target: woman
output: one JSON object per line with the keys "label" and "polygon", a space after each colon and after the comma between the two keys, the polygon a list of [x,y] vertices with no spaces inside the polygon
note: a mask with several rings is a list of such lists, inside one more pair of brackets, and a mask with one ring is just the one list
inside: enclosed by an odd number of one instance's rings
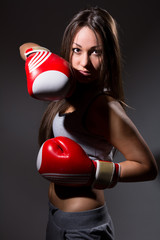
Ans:
{"label": "woman", "polygon": [[[70,63],[73,70],[74,79],[76,79],[76,86],[72,94],[64,99],[50,103],[43,117],[39,134],[39,142],[41,146],[45,140],[59,136],[65,136],[75,140],[85,151],[92,160],[100,159],[112,161],[115,149],[119,150],[125,157],[125,161],[119,163],[120,169],[119,182],[133,182],[151,180],[155,179],[157,172],[157,167],[153,156],[144,140],[132,122],[125,113],[124,107],[125,107],[121,75],[121,58],[116,23],[107,11],[99,8],[91,8],[80,12],[74,16],[64,33],[62,44],[61,55],[64,59]],[[73,187],[67,186],[60,186],[51,182],[49,188],[50,215],[47,230],[47,239],[114,239],[114,232],[113,225],[105,204],[104,191],[90,186]],[[28,43],[20,46],[20,52],[23,59],[25,59],[24,53],[28,48],[39,45]]]}

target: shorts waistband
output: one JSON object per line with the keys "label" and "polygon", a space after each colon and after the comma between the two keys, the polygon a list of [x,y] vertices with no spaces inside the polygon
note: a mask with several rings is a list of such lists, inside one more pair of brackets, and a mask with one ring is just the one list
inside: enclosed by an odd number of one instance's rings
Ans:
{"label": "shorts waistband", "polygon": [[70,229],[91,228],[96,227],[98,222],[98,226],[99,225],[105,224],[105,223],[110,221],[110,217],[106,204],[98,208],[91,210],[79,212],[64,212],[61,210],[55,207],[53,204],[49,203],[49,208],[53,215],[53,219],[56,225],[60,227],[61,228]]}

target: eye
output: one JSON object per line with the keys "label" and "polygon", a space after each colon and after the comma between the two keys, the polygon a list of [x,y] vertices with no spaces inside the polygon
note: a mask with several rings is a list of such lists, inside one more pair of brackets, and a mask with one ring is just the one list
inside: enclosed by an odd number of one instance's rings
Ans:
{"label": "eye", "polygon": [[102,54],[102,50],[100,49],[95,49],[92,51],[92,55],[93,54],[97,56],[101,56]]}
{"label": "eye", "polygon": [[80,53],[81,50],[78,48],[72,48],[72,52],[77,54]]}

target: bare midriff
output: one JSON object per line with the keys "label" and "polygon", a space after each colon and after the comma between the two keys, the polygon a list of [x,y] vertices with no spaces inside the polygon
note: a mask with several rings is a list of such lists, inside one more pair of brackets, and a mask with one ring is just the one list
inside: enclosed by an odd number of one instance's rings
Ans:
{"label": "bare midriff", "polygon": [[91,187],[66,187],[62,186],[54,185],[54,183],[50,183],[49,190],[49,201],[56,207],[61,210],[65,212],[75,212],[86,211],[94,209],[104,205],[105,202],[103,190],[92,189]]}

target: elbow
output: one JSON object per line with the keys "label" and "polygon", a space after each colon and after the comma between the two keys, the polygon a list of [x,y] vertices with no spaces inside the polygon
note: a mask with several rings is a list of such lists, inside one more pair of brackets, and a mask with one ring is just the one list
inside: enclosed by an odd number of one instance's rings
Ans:
{"label": "elbow", "polygon": [[20,55],[23,60],[26,60],[26,58],[24,54],[24,53],[26,49],[26,44],[24,44],[20,46],[19,49]]}
{"label": "elbow", "polygon": [[158,174],[158,168],[154,168],[152,175],[153,176],[152,180],[155,180],[157,178]]}
{"label": "elbow", "polygon": [[23,60],[26,60],[26,58],[25,54],[24,54],[26,50],[32,47],[39,46],[38,44],[30,42],[22,44],[19,48],[20,55]]}
{"label": "elbow", "polygon": [[158,174],[158,168],[156,164],[152,164],[154,165],[150,166],[147,172],[149,173],[147,173],[148,179],[149,180],[155,180],[157,178]]}
{"label": "elbow", "polygon": [[146,164],[143,165],[145,170],[145,173],[147,174],[145,174],[147,179],[145,180],[155,180],[157,178],[158,174],[158,166],[156,161],[153,155],[151,155],[151,156],[146,163]]}

